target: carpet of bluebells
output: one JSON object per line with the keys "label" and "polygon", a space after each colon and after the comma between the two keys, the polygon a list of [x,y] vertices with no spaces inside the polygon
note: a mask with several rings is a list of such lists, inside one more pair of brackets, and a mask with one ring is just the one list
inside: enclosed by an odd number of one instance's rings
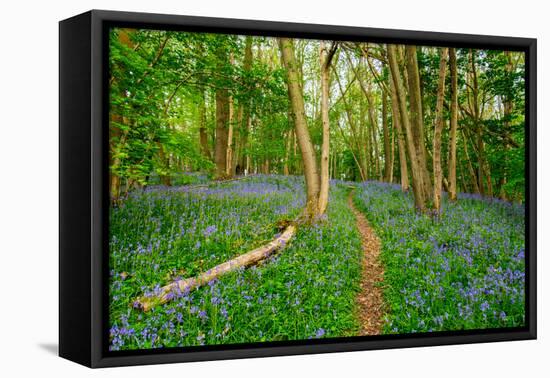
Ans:
{"label": "carpet of bluebells", "polygon": [[348,188],[342,185],[333,185],[330,192],[329,222],[322,222],[314,226],[301,228],[283,252],[269,259],[261,265],[229,274],[200,289],[184,294],[170,302],[144,313],[132,308],[133,300],[144,293],[152,294],[162,285],[178,278],[187,278],[265,243],[280,232],[280,221],[294,219],[305,204],[303,178],[276,176],[254,176],[243,180],[200,187],[186,186],[161,187],[156,185],[144,191],[134,192],[118,207],[111,210],[110,223],[110,350],[121,350],[286,340],[347,336],[357,334],[359,327],[355,313],[355,298],[359,289],[361,269],[361,244],[354,217],[346,203]]}
{"label": "carpet of bluebells", "polygon": [[[303,226],[285,249],[258,266],[233,272],[191,293],[184,293],[170,302],[145,313],[133,308],[133,301],[140,295],[153,295],[164,284],[176,279],[190,277],[269,241],[281,231],[281,224],[296,217],[304,206],[305,199],[303,178],[298,177],[272,176],[255,176],[227,183],[214,183],[202,175],[183,175],[182,184],[169,187],[154,184],[143,191],[133,191],[110,215],[110,350],[122,350],[351,336],[359,331],[355,302],[360,283],[362,248],[354,217],[346,202],[350,183],[332,180],[327,220],[308,227]],[[462,193],[456,203],[448,202],[445,195],[442,216],[437,220],[414,212],[412,193],[402,194],[398,185],[367,182],[355,185],[354,203],[366,216],[383,243],[381,257],[385,269],[383,289],[386,306],[384,333],[407,333],[523,326],[525,267],[524,259],[524,206]]]}
{"label": "carpet of bluebells", "polygon": [[469,194],[460,194],[457,203],[450,203],[444,197],[443,210],[440,220],[433,220],[429,217],[414,212],[412,194],[403,194],[398,185],[368,182],[360,184],[353,202],[364,213],[382,241],[382,262],[385,268],[384,283],[384,297],[388,307],[384,333],[406,333],[524,326],[524,300],[525,280],[524,239],[525,222],[523,205],[509,203]]}

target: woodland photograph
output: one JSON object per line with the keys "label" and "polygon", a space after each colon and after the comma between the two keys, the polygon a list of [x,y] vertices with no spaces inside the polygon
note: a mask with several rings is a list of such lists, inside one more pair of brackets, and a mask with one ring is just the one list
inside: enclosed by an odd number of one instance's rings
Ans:
{"label": "woodland photograph", "polygon": [[111,28],[109,35],[109,270],[109,347],[111,351],[335,338],[521,327],[525,326],[525,96],[525,52],[458,47],[425,46],[141,29]]}

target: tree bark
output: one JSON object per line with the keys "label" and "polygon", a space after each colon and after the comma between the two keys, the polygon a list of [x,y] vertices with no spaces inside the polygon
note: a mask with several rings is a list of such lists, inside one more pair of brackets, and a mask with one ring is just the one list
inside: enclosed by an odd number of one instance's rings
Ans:
{"label": "tree bark", "polygon": [[472,86],[472,105],[474,126],[476,135],[475,136],[476,150],[477,148],[478,165],[477,176],[479,192],[483,196],[485,193],[485,184],[484,171],[485,173],[484,165],[485,163],[484,154],[483,131],[481,121],[481,116],[479,100],[479,87],[474,54],[473,50],[469,50],[469,54],[471,70]]}
{"label": "tree bark", "polygon": [[449,200],[456,201],[457,197],[456,162],[457,127],[458,121],[458,84],[457,67],[456,52],[455,48],[449,48],[449,55],[450,70],[451,82],[451,93],[450,136],[449,134],[450,142],[448,170],[449,180]]}
{"label": "tree bark", "polygon": [[369,88],[367,97],[369,124],[370,122],[370,135],[369,135],[371,146],[371,159],[374,163],[374,175],[377,179],[381,181],[382,177],[379,160],[379,150],[377,137],[378,129],[378,123],[377,118],[375,112],[375,106],[370,88]]}
{"label": "tree bark", "polygon": [[440,59],[438,85],[436,103],[436,116],[434,132],[433,147],[433,172],[434,178],[433,207],[434,213],[438,215],[441,209],[441,201],[442,183],[443,177],[442,173],[441,154],[442,132],[444,124],[443,113],[443,105],[445,93],[445,81],[447,64],[448,48],[440,48]]}
{"label": "tree bark", "polygon": [[[252,121],[251,117],[250,100],[248,97],[242,105],[242,117],[240,117],[239,131],[238,156],[236,171],[237,174],[241,174],[246,170],[247,174],[249,172],[250,158],[247,151],[248,140],[248,136]],[[250,35],[245,38],[245,50],[243,64],[243,70],[248,73],[251,69],[253,60],[253,54],[252,49],[253,39]]]}
{"label": "tree bark", "polygon": [[[346,97],[349,86],[344,90],[338,74],[335,70],[335,76],[340,92],[346,116],[352,135],[352,140],[347,139],[348,145],[360,172],[360,175],[363,181],[368,180],[368,173],[367,168],[368,164],[365,164],[366,157],[369,145],[369,142],[365,143],[367,148],[361,146],[360,140],[366,140],[366,138],[361,138],[357,130],[351,107]],[[341,129],[341,133],[344,138],[344,133]],[[342,127],[338,125],[340,129]]]}
{"label": "tree bark", "polygon": [[387,96],[385,92],[386,91],[382,91],[382,123],[383,127],[384,157],[384,182],[392,182],[392,175],[391,168],[392,170],[391,151],[391,147],[390,134],[388,125],[387,104]]}
{"label": "tree bark", "polygon": [[289,38],[278,38],[282,61],[286,71],[288,90],[295,126],[296,135],[301,152],[306,186],[306,207],[304,213],[305,218],[312,220],[319,214],[318,202],[320,189],[319,171],[317,165],[315,153],[309,132],[306,119],[302,88],[300,84],[299,68],[296,61],[294,50],[293,40]]}
{"label": "tree bark", "polygon": [[399,109],[399,105],[394,83],[390,74],[389,80],[390,80],[392,111],[392,123],[394,131],[397,135],[399,157],[400,167],[400,178],[401,188],[403,192],[407,192],[409,190],[409,186],[408,169],[406,155],[407,154],[405,141],[404,132],[401,125]]}
{"label": "tree bark", "polygon": [[387,45],[388,53],[388,59],[390,67],[392,79],[395,87],[395,91],[402,123],[405,130],[408,153],[412,171],[412,182],[415,206],[419,212],[426,212],[426,199],[423,185],[422,162],[421,156],[417,151],[410,119],[407,110],[406,98],[401,77],[399,68],[397,62],[397,47],[392,44]]}
{"label": "tree bark", "polygon": [[[227,160],[227,152],[230,116],[230,98],[228,88],[216,88],[215,98],[216,104],[216,124],[215,147],[214,156],[216,167],[216,178],[226,178]],[[223,65],[227,64],[229,60],[226,52],[221,48],[216,52],[217,58],[217,64],[220,69]]]}
{"label": "tree bark", "polygon": [[[502,175],[500,181],[499,197],[504,200],[507,200],[506,188],[508,172],[508,162],[509,138],[511,123],[511,118],[513,110],[513,100],[512,95],[509,93],[504,96],[503,107],[504,105],[504,122],[503,163]],[[506,60],[505,70],[508,75],[512,74],[513,70],[512,54],[508,51],[504,52]]]}
{"label": "tree bark", "polygon": [[201,148],[201,152],[206,159],[211,159],[211,154],[209,145],[208,141],[207,126],[206,98],[205,92],[201,89],[201,97],[198,110],[199,116],[199,139]]}
{"label": "tree bark", "polygon": [[330,132],[329,109],[330,85],[330,69],[332,57],[334,56],[336,46],[334,42],[329,49],[322,40],[321,41],[320,48],[320,60],[321,82],[321,107],[322,129],[321,165],[319,202],[319,214],[323,215],[326,211],[328,203],[329,189],[329,160]]}
{"label": "tree bark", "polygon": [[215,151],[216,177],[222,179],[225,175],[227,163],[228,124],[229,122],[229,98],[227,89],[218,89],[216,92],[216,128]]}
{"label": "tree bark", "polygon": [[406,45],[406,67],[408,75],[409,91],[409,103],[410,121],[414,139],[415,149],[418,155],[419,166],[421,178],[421,185],[423,192],[423,196],[428,202],[431,198],[432,194],[431,181],[427,166],[427,161],[425,143],[423,119],[422,103],[420,79],[417,57],[417,46]]}
{"label": "tree bark", "polygon": [[229,98],[229,112],[227,140],[226,155],[226,163],[225,176],[229,178],[233,176],[233,151],[234,129],[234,103],[233,98],[231,95]]}

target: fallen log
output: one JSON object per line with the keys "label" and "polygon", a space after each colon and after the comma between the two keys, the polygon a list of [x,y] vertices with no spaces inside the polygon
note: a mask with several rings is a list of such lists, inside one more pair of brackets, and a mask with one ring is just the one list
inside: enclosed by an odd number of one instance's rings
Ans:
{"label": "fallen log", "polygon": [[165,303],[177,297],[183,293],[187,293],[204,285],[211,281],[240,268],[255,265],[272,255],[277,251],[285,247],[296,232],[296,226],[292,224],[287,226],[280,236],[274,239],[269,243],[216,266],[194,277],[176,280],[162,287],[151,295],[145,295],[138,298],[134,303],[134,308],[144,311],[148,311],[154,307]]}

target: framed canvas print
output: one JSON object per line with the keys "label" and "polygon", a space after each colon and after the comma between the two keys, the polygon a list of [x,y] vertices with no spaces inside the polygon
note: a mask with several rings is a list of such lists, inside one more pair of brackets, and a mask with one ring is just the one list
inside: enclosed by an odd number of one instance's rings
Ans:
{"label": "framed canvas print", "polygon": [[91,367],[98,367],[528,339],[536,338],[536,179],[535,175],[536,91],[536,40],[532,39],[102,11],[95,10],[60,22],[60,356]]}

